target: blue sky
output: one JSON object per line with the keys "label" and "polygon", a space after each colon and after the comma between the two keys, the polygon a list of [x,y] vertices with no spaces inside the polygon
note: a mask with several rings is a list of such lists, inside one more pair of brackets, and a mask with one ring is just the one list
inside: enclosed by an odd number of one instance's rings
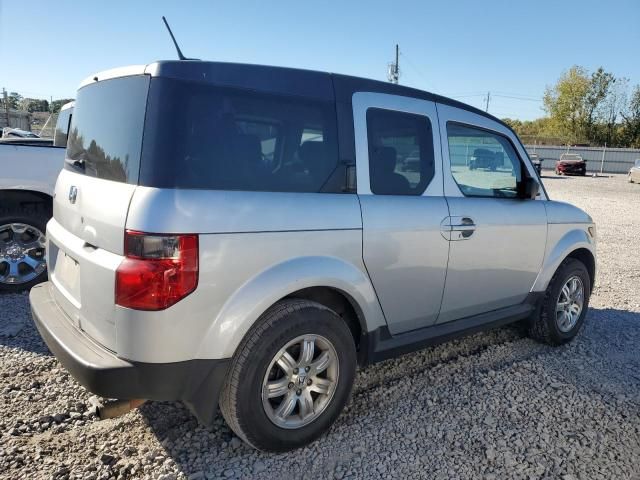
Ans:
{"label": "blue sky", "polygon": [[0,0],[0,86],[33,97],[72,97],[79,82],[88,75],[108,68],[175,58],[174,49],[159,17],[166,14],[185,55],[208,60],[232,61],[297,67],[386,79],[386,65],[393,59],[395,42],[400,44],[401,83],[438,93],[484,108],[484,95],[491,90],[490,112],[500,117],[531,119],[542,116],[541,99],[546,85],[552,84],[564,70],[577,63],[591,70],[601,66],[616,75],[629,78],[631,85],[640,84],[640,0],[524,1],[346,1],[186,1],[38,1],[23,2]]}

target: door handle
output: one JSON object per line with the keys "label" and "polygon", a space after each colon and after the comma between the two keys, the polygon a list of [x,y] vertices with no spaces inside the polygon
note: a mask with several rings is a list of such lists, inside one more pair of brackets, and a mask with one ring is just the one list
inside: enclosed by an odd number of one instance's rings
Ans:
{"label": "door handle", "polygon": [[[475,231],[476,227],[475,223],[471,218],[467,217],[462,217],[459,223],[453,224],[452,222],[451,229],[452,232],[458,232],[458,239],[466,239],[472,236]],[[457,236],[452,233],[452,240]]]}
{"label": "door handle", "polygon": [[441,235],[447,240],[452,241],[465,240],[472,236],[476,228],[474,221],[468,217],[458,217],[447,217],[442,220],[441,225]]}

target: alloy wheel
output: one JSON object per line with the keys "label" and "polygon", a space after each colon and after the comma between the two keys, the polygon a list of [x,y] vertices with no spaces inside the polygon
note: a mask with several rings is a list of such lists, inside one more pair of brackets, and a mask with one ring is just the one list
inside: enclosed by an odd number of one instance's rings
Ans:
{"label": "alloy wheel", "polygon": [[21,223],[12,223],[0,226],[0,283],[16,285],[26,283],[34,279],[46,269],[45,250],[46,237],[39,229],[33,226]]}
{"label": "alloy wheel", "polygon": [[580,277],[576,276],[572,276],[566,281],[559,294],[556,304],[556,324],[561,332],[566,333],[573,329],[581,315],[584,304],[584,286]]}
{"label": "alloy wheel", "polygon": [[339,361],[335,348],[329,340],[320,335],[309,334],[298,337],[290,341],[275,354],[267,370],[262,385],[262,402],[264,410],[269,420],[279,427],[287,429],[296,429],[311,423],[321,415],[330,403],[336,390],[339,372]]}

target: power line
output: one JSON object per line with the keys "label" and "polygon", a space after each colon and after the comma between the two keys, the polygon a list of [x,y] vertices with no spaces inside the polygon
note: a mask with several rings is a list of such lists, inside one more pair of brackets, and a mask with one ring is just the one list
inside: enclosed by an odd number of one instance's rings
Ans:
{"label": "power line", "polygon": [[495,97],[505,98],[518,100],[525,101],[530,101],[537,102],[539,103],[543,101],[542,99],[529,98],[514,96],[506,95],[494,94]]}
{"label": "power line", "polygon": [[417,66],[405,53],[401,51],[400,53],[407,62],[413,69],[422,79],[429,88],[431,89],[435,88],[435,86],[427,77]]}
{"label": "power line", "polygon": [[459,95],[449,95],[450,98],[461,98],[480,97],[484,97],[487,95],[484,93],[479,93],[477,94]]}

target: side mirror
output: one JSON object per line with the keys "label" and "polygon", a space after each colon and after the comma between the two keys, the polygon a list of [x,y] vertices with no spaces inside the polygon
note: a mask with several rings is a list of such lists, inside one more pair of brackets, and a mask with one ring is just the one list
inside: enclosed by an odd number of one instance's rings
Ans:
{"label": "side mirror", "polygon": [[540,186],[537,180],[531,177],[527,176],[523,181],[522,189],[521,190],[523,199],[535,199],[537,196],[540,189]]}

